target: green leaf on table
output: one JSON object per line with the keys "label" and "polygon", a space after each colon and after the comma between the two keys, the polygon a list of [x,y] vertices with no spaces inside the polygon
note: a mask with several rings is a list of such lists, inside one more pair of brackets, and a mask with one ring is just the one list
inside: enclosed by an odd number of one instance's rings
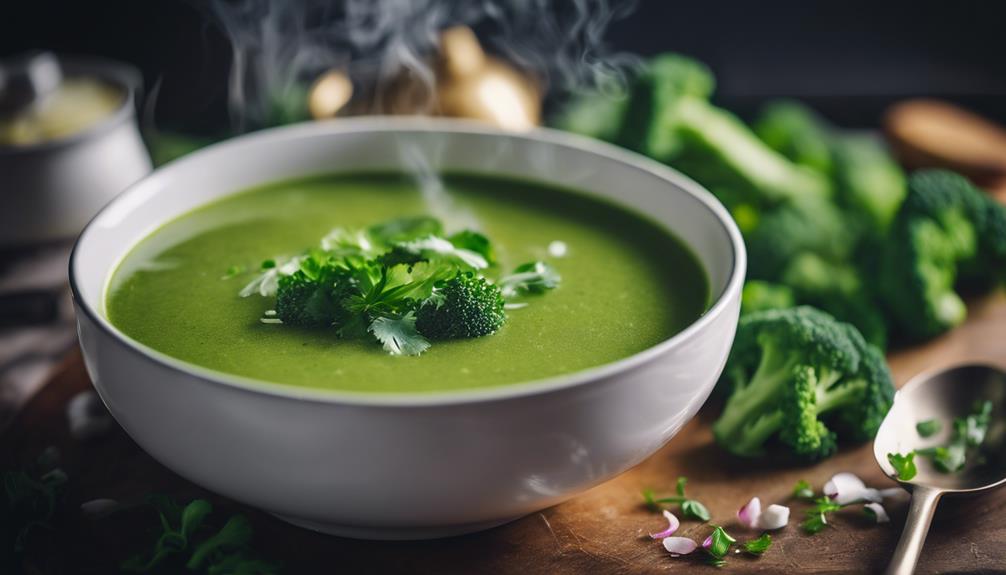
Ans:
{"label": "green leaf on table", "polygon": [[743,548],[745,552],[754,555],[761,555],[771,547],[772,543],[771,535],[767,533],[763,533],[759,538],[743,543]]}
{"label": "green leaf on table", "polygon": [[814,505],[809,509],[805,511],[806,518],[801,524],[802,529],[809,534],[816,534],[825,528],[828,524],[827,517],[830,513],[840,510],[843,506],[833,501],[829,498],[825,496],[819,498],[814,501]]}
{"label": "green leaf on table", "polygon": [[683,476],[679,476],[677,480],[676,487],[676,491],[680,497],[685,497],[685,490],[687,483],[687,477]]}
{"label": "green leaf on table", "polygon": [[696,500],[687,499],[681,503],[681,509],[684,516],[690,518],[696,519],[703,522],[709,521],[711,517],[709,512],[705,506],[700,502]]}
{"label": "green leaf on table", "polygon": [[715,559],[722,560],[729,551],[732,544],[737,540],[731,536],[720,526],[714,526],[714,530],[710,536],[711,543],[705,551]]}
{"label": "green leaf on table", "polygon": [[792,491],[792,497],[803,500],[810,501],[814,499],[815,495],[811,485],[807,481],[800,479],[795,485]]}

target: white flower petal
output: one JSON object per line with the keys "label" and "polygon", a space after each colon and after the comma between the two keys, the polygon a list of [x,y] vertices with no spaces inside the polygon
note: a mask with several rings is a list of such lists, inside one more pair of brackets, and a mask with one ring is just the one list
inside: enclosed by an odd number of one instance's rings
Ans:
{"label": "white flower petal", "polygon": [[772,504],[762,512],[756,526],[761,529],[768,530],[773,530],[782,528],[789,524],[790,508],[782,505]]}
{"label": "white flower petal", "polygon": [[680,523],[674,514],[664,509],[663,516],[668,520],[668,526],[664,531],[649,534],[652,539],[663,539],[672,535],[679,527]]}
{"label": "white flower petal", "polygon": [[691,539],[683,537],[667,537],[662,540],[664,548],[674,556],[686,555],[694,551],[697,547],[696,543]]}
{"label": "white flower petal", "polygon": [[882,498],[886,498],[897,497],[901,495],[906,493],[905,490],[899,487],[894,487],[890,488],[879,490],[879,494],[880,494]]}
{"label": "white flower petal", "polygon": [[757,497],[753,497],[749,502],[738,510],[737,517],[741,524],[749,528],[755,528],[758,523],[759,517],[762,512],[760,499]]}
{"label": "white flower petal", "polygon": [[869,503],[864,506],[864,510],[868,512],[868,514],[872,514],[878,524],[883,523],[888,523],[890,519],[883,506],[876,502],[872,503]]}

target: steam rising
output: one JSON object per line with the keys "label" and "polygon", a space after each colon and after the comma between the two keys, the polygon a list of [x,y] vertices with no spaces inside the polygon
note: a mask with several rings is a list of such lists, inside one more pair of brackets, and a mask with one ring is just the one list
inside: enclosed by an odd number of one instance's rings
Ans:
{"label": "steam rising", "polygon": [[284,118],[304,102],[305,87],[322,72],[337,66],[353,76],[384,80],[405,74],[426,88],[432,105],[436,79],[428,57],[435,52],[440,31],[458,23],[476,28],[486,46],[538,78],[546,89],[572,90],[598,86],[608,89],[622,85],[623,72],[636,63],[630,55],[612,53],[603,41],[608,25],[631,12],[636,2],[592,0],[208,0],[211,13],[231,42],[233,54],[229,93],[231,116],[238,132],[297,118]]}

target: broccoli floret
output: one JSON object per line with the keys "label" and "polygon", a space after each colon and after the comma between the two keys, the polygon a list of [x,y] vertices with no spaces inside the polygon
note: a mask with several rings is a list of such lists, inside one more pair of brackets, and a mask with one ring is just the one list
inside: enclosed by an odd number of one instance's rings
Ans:
{"label": "broccoli floret", "polygon": [[879,140],[868,135],[851,134],[837,136],[831,141],[835,162],[835,176],[837,184],[837,199],[845,208],[868,219],[872,229],[879,234],[885,233],[904,199],[907,191],[905,174]]}
{"label": "broccoli floret", "polygon": [[742,293],[741,310],[741,315],[746,315],[757,312],[774,309],[783,309],[795,306],[795,297],[792,289],[787,286],[759,280],[753,280],[745,283]]}
{"label": "broccoli floret", "polygon": [[753,229],[744,236],[749,255],[749,278],[778,281],[786,266],[798,255],[805,252],[815,253],[831,261],[842,261],[848,259],[858,239],[857,230],[850,226],[844,214],[830,201],[809,197],[799,201],[789,202],[762,213]]}
{"label": "broccoli floret", "polygon": [[[827,178],[811,169],[795,164],[767,146],[736,116],[711,104],[709,98],[713,91],[715,82],[708,68],[695,60],[676,54],[665,54],[652,59],[633,84],[620,131],[614,142],[679,168],[711,189],[727,189],[758,205],[767,205],[790,199],[812,196],[825,199],[831,195],[831,184]],[[720,198],[730,204],[733,198]]]}
{"label": "broccoli floret", "polygon": [[921,339],[935,336],[963,322],[966,316],[966,306],[956,291],[958,285],[987,288],[999,281],[1006,262],[1006,210],[974,187],[962,176],[948,171],[930,170],[915,173],[909,179],[909,193],[894,222],[879,265],[881,295],[901,333],[910,338]]}
{"label": "broccoli floret", "polygon": [[417,316],[416,327],[420,334],[430,339],[452,339],[481,337],[495,332],[505,323],[504,301],[499,287],[490,283],[481,277],[466,273],[455,276],[444,284],[419,310]]}
{"label": "broccoli floret", "polygon": [[819,308],[840,320],[850,323],[857,328],[868,342],[882,349],[886,347],[887,339],[886,319],[874,301],[874,297],[861,280],[861,272],[853,265],[847,262],[831,262],[814,253],[805,252],[792,259],[782,273],[780,281],[794,292],[796,301]]}
{"label": "broccoli floret", "polygon": [[779,100],[770,103],[763,109],[753,126],[755,132],[767,145],[794,162],[811,168],[828,175],[832,174],[834,169],[834,161],[831,143],[832,136],[830,127],[810,108],[798,102],[790,100]]}
{"label": "broccoli floret", "polygon": [[813,460],[829,456],[834,452],[838,439],[861,440],[874,436],[893,398],[893,384],[879,351],[866,343],[855,328],[811,307],[803,306],[789,309],[764,311],[743,317],[721,383],[728,388],[729,395],[723,412],[712,428],[717,442],[732,453],[743,456],[755,456],[764,454],[766,443],[775,438],[798,458]]}
{"label": "broccoli floret", "polygon": [[339,270],[327,269],[313,271],[310,275],[303,270],[299,270],[292,274],[279,279],[276,295],[276,315],[284,324],[314,327],[340,325],[345,314],[341,301],[352,292],[352,281],[348,274]]}

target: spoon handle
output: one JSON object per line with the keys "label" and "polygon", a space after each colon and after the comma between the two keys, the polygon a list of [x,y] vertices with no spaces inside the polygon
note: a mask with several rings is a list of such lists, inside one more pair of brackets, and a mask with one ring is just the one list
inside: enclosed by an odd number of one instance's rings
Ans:
{"label": "spoon handle", "polygon": [[938,502],[943,492],[936,489],[925,487],[914,487],[912,496],[911,505],[902,535],[891,561],[885,573],[889,575],[912,575],[919,558]]}

